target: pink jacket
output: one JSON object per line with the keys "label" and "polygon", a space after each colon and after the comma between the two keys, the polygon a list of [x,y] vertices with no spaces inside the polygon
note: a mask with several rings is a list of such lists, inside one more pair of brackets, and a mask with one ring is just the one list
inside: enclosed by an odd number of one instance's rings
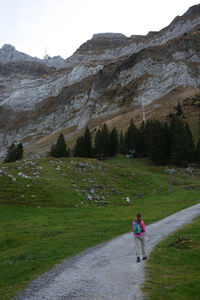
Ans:
{"label": "pink jacket", "polygon": [[132,225],[132,230],[134,234],[134,236],[143,236],[145,233],[145,229],[146,231],[145,225],[143,220],[141,220],[141,224],[142,232],[141,234],[135,234],[134,231],[134,225],[136,220],[137,222],[137,219],[135,219]]}

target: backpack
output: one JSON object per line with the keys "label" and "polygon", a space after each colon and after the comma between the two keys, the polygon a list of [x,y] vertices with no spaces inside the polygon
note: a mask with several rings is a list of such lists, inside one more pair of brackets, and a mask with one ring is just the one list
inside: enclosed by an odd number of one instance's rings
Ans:
{"label": "backpack", "polygon": [[141,234],[142,233],[142,229],[140,224],[136,221],[135,220],[134,227],[134,233],[137,234]]}

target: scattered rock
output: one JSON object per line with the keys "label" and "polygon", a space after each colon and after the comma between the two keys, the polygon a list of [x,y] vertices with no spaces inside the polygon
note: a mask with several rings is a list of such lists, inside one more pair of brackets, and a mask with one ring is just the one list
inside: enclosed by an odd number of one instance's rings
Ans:
{"label": "scattered rock", "polygon": [[95,200],[95,203],[101,204],[105,204],[104,205],[108,203],[105,201],[99,201]]}
{"label": "scattered rock", "polygon": [[11,180],[14,182],[16,182],[16,178],[11,175]]}
{"label": "scattered rock", "polygon": [[116,194],[117,195],[121,195],[123,193],[121,192],[120,192],[114,189],[112,189],[111,192]]}
{"label": "scattered rock", "polygon": [[87,195],[87,191],[83,190],[80,192],[84,195]]}
{"label": "scattered rock", "polygon": [[133,196],[141,198],[144,198],[144,194],[143,193],[141,194],[133,194]]}
{"label": "scattered rock", "polygon": [[192,168],[191,167],[187,167],[186,170],[186,172],[192,173]]}
{"label": "scattered rock", "polygon": [[19,171],[18,176],[20,176],[24,178],[30,178],[32,177],[28,176],[22,172],[20,172]]}
{"label": "scattered rock", "polygon": [[189,190],[190,190],[194,189],[194,186],[188,186],[184,189]]}
{"label": "scattered rock", "polygon": [[87,167],[88,165],[88,163],[80,162],[79,161],[76,165],[77,167],[83,169]]}
{"label": "scattered rock", "polygon": [[93,199],[91,195],[87,194],[87,199],[90,201],[94,200]]}

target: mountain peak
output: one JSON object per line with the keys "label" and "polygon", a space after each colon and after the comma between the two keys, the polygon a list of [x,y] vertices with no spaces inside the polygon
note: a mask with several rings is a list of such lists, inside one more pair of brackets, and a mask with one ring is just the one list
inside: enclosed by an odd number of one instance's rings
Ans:
{"label": "mountain peak", "polygon": [[29,61],[38,60],[24,53],[17,51],[14,46],[13,46],[9,44],[4,44],[2,48],[0,50],[0,62],[3,63],[12,62],[25,61]]}
{"label": "mountain peak", "polygon": [[115,38],[113,39],[117,38],[120,39],[118,38],[122,39],[120,38],[127,38],[124,34],[120,33],[117,33],[108,32],[104,33],[101,33],[93,34],[92,39],[97,39],[101,38],[99,39],[106,38],[111,39]]}
{"label": "mountain peak", "polygon": [[200,14],[200,4],[196,4],[198,5],[195,5],[189,8],[183,16],[198,15]]}
{"label": "mountain peak", "polygon": [[2,48],[2,50],[11,51],[15,51],[15,47],[9,44],[4,44]]}

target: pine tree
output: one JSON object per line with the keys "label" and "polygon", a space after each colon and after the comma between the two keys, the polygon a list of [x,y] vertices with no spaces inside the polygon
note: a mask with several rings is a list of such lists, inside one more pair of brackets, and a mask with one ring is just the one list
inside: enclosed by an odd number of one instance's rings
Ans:
{"label": "pine tree", "polygon": [[106,157],[109,156],[109,133],[108,128],[106,124],[106,122],[103,126],[101,133],[101,145],[102,155],[104,159]]}
{"label": "pine tree", "polygon": [[92,145],[92,140],[90,131],[88,127],[85,130],[84,135],[83,135],[76,140],[76,143],[74,149],[74,156],[77,157],[84,157],[88,158],[92,157],[93,152]]}
{"label": "pine tree", "polygon": [[113,157],[118,153],[119,144],[118,139],[118,134],[116,128],[114,127],[110,133],[109,138],[109,154],[112,158]]}
{"label": "pine tree", "polygon": [[94,144],[94,151],[97,158],[101,159],[102,157],[103,150],[102,149],[103,145],[102,144],[102,133],[100,129],[98,129],[96,133]]}
{"label": "pine tree", "polygon": [[53,147],[53,144],[51,150],[53,150],[52,156],[57,157],[67,157],[69,156],[67,150],[65,149],[67,149],[64,137],[65,136],[61,133],[58,138],[56,143]]}
{"label": "pine tree", "polygon": [[170,158],[170,144],[169,131],[169,127],[167,122],[165,122],[163,126],[164,130],[165,140],[166,150],[167,162],[169,162]]}
{"label": "pine tree", "polygon": [[198,162],[200,162],[200,139],[198,139],[197,145],[195,151],[195,160]]}
{"label": "pine tree", "polygon": [[135,143],[136,129],[135,125],[132,119],[130,122],[130,124],[126,132],[125,133],[125,148],[127,153],[129,153],[130,150],[135,150]]}
{"label": "pine tree", "polygon": [[23,155],[23,147],[22,143],[20,143],[17,145],[16,152],[17,160],[18,160],[22,159]]}
{"label": "pine tree", "polygon": [[88,158],[92,157],[92,143],[91,134],[89,129],[88,126],[85,130],[83,138],[83,148],[84,148],[83,152],[83,156]]}
{"label": "pine tree", "polygon": [[19,143],[17,146],[17,148],[13,142],[10,147],[8,149],[6,157],[4,161],[5,163],[12,162],[13,162],[22,158],[23,156],[23,147],[22,143]]}
{"label": "pine tree", "polygon": [[137,157],[144,157],[144,134],[140,129],[136,128],[135,131],[134,141],[135,155]]}
{"label": "pine tree", "polygon": [[56,145],[52,144],[49,154],[49,156],[50,156],[54,157],[55,155],[55,146]]}
{"label": "pine tree", "polygon": [[7,151],[6,157],[4,161],[5,163],[12,162],[16,161],[16,147],[14,143],[12,143],[9,147]]}
{"label": "pine tree", "polygon": [[185,122],[185,134],[186,150],[186,160],[189,162],[193,162],[195,158],[195,149],[194,140],[188,124],[188,123]]}
{"label": "pine tree", "polygon": [[146,140],[145,138],[146,144],[146,153],[150,160],[155,164],[159,165],[166,164],[168,159],[167,154],[166,138],[164,126],[157,120],[155,120],[148,123],[146,127],[147,132],[146,133]]}
{"label": "pine tree", "polygon": [[125,146],[124,135],[122,131],[121,130],[120,137],[119,146],[119,150],[120,154],[125,154]]}
{"label": "pine tree", "polygon": [[75,144],[74,151],[74,156],[77,157],[81,157],[81,139],[82,138],[78,137]]}
{"label": "pine tree", "polygon": [[182,120],[176,117],[172,118],[172,119],[170,123],[169,130],[170,150],[170,159],[171,163],[179,166],[183,166],[183,167],[187,165],[187,147],[186,136],[186,132],[184,124]]}
{"label": "pine tree", "polygon": [[180,102],[179,101],[176,107],[175,105],[176,112],[176,116],[180,116],[184,114],[183,113]]}

